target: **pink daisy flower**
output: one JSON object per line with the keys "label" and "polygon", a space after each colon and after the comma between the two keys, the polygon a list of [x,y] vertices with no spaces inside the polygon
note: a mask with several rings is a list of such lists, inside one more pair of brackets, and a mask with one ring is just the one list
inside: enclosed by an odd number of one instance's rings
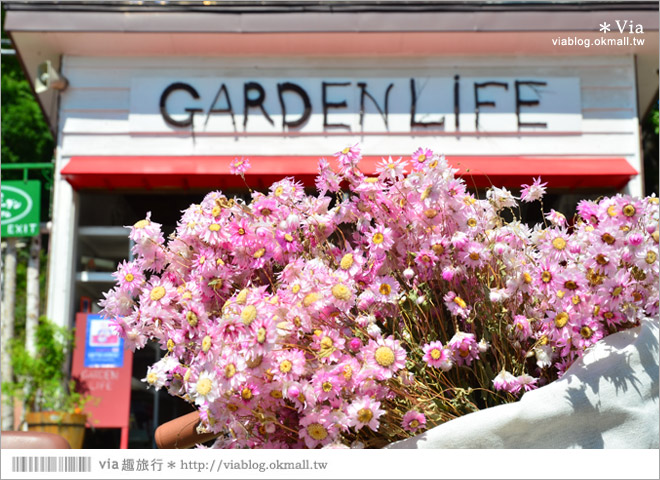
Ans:
{"label": "pink daisy flower", "polygon": [[502,369],[502,370],[492,381],[494,389],[499,391],[502,390],[511,393],[520,389],[516,377],[506,370]]}
{"label": "pink daisy flower", "polygon": [[394,243],[393,234],[392,229],[388,228],[383,225],[377,225],[371,228],[367,234],[367,240],[370,252],[374,254],[380,254],[384,253],[390,249]]}
{"label": "pink daisy flower", "polygon": [[349,426],[354,427],[358,430],[367,425],[371,430],[376,431],[378,430],[380,424],[379,419],[386,411],[379,408],[381,403],[367,396],[362,396],[353,401],[347,408],[348,424]]}
{"label": "pink daisy flower", "polygon": [[425,416],[421,413],[415,410],[410,410],[403,415],[402,423],[402,427],[407,431],[414,434],[418,430],[423,430],[426,426],[426,420]]}
{"label": "pink daisy flower", "polygon": [[450,290],[443,298],[445,304],[452,315],[458,316],[462,318],[467,318],[471,311],[471,307],[459,296],[454,292]]}
{"label": "pink daisy flower", "polygon": [[459,365],[470,365],[472,361],[479,358],[479,348],[475,338],[475,335],[471,333],[457,332],[447,344],[451,348],[455,362]]}
{"label": "pink daisy flower", "polygon": [[343,377],[335,375],[325,370],[319,370],[312,378],[312,384],[316,397],[319,402],[323,402],[328,400],[332,400],[338,397],[345,382]]}
{"label": "pink daisy flower", "polygon": [[360,147],[357,142],[355,145],[347,147],[340,151],[334,154],[338,161],[339,165],[339,173],[343,175],[347,172],[358,163],[361,158],[361,151]]}
{"label": "pink daisy flower", "polygon": [[540,177],[535,179],[532,185],[523,184],[521,192],[521,200],[528,203],[538,200],[542,199],[546,191],[547,182],[541,183]]}
{"label": "pink daisy flower", "polygon": [[305,371],[306,361],[304,352],[296,349],[276,351],[274,367],[272,371],[275,380],[282,381],[290,381],[297,380]]}
{"label": "pink daisy flower", "polygon": [[412,154],[412,167],[414,171],[424,170],[425,166],[429,164],[432,159],[434,154],[433,151],[427,148],[419,148]]}
{"label": "pink daisy flower", "polygon": [[333,420],[333,418],[330,414],[331,412],[329,408],[324,408],[309,413],[302,418],[299,423],[302,428],[299,431],[299,437],[303,440],[308,448],[315,448],[320,445],[324,446],[333,442],[338,433],[338,428]]}
{"label": "pink daisy flower", "polygon": [[238,175],[243,176],[250,167],[250,162],[248,158],[236,158],[231,162],[230,167],[230,173],[234,175]]}
{"label": "pink daisy flower", "polygon": [[372,371],[377,379],[384,380],[391,378],[393,374],[405,367],[406,351],[401,347],[400,342],[391,337],[379,338],[375,340],[369,340],[369,344],[365,347],[364,356],[367,365]]}
{"label": "pink daisy flower", "polygon": [[448,349],[444,347],[440,341],[435,341],[423,346],[423,350],[424,354],[423,359],[428,365],[435,368],[439,368],[444,371],[450,370],[453,365],[452,352]]}

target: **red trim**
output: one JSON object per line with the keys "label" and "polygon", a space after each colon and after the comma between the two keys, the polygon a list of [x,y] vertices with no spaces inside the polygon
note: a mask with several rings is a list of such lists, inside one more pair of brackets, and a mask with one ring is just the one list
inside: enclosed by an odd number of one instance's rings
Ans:
{"label": "red trim", "polygon": [[[244,186],[243,179],[229,173],[229,165],[235,156],[74,156],[60,172],[75,189],[215,189],[240,188]],[[467,182],[468,186],[485,187],[492,185],[515,188],[539,176],[552,188],[610,188],[621,189],[637,172],[624,157],[595,158],[537,157],[511,156],[450,156],[449,162]],[[318,156],[250,156],[251,167],[246,176],[247,183],[254,188],[264,188],[285,176],[293,176],[311,186],[317,172]],[[367,173],[373,173],[381,156],[368,156],[361,159],[360,168]],[[329,155],[328,159],[333,165],[335,158]]]}

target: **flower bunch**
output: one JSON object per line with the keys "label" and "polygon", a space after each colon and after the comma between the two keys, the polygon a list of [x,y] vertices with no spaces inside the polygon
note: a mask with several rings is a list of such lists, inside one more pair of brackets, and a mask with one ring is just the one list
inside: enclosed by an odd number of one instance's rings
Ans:
{"label": "flower bunch", "polygon": [[[530,228],[515,216],[519,200],[504,188],[491,188],[484,199],[478,199],[443,158],[428,149],[419,149],[408,159],[382,159],[374,176],[366,176],[359,168],[361,153],[357,144],[336,153],[336,170],[321,158],[316,184],[318,195],[310,195],[291,177],[272,184],[268,193],[253,192],[249,203],[213,192],[185,211],[168,241],[149,214],[130,229],[135,260],[118,265],[117,284],[101,303],[131,348],[142,348],[150,340],[158,342],[167,355],[150,367],[145,382],[196,404],[205,429],[219,434],[215,447],[292,448],[327,446],[379,447],[475,410],[514,400],[523,392],[555,380],[589,347],[605,335],[636,325],[641,318],[658,314],[658,198],[635,199],[624,195],[579,203],[577,217],[569,222],[559,212],[549,212],[544,223]],[[522,201],[541,201],[546,187],[539,180],[523,187]],[[241,158],[233,168],[242,176],[249,164]]]}

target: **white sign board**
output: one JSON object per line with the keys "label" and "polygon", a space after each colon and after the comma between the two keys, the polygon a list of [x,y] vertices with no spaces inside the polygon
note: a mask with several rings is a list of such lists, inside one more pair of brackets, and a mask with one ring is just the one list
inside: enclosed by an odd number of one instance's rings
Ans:
{"label": "white sign board", "polygon": [[329,132],[344,132],[376,134],[452,133],[458,134],[529,132],[578,133],[581,129],[581,106],[579,77],[463,77],[456,75],[447,77],[337,78],[314,77],[298,78],[267,78],[205,77],[133,78],[131,86],[129,124],[131,133],[148,133],[177,131],[223,135],[265,134],[270,135],[323,135]]}

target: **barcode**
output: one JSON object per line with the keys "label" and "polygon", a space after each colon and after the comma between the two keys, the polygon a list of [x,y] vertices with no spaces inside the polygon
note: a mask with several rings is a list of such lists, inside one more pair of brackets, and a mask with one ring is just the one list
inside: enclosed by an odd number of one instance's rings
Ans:
{"label": "barcode", "polygon": [[91,457],[80,456],[72,457],[37,456],[23,456],[19,457],[12,457],[12,472],[91,472]]}

